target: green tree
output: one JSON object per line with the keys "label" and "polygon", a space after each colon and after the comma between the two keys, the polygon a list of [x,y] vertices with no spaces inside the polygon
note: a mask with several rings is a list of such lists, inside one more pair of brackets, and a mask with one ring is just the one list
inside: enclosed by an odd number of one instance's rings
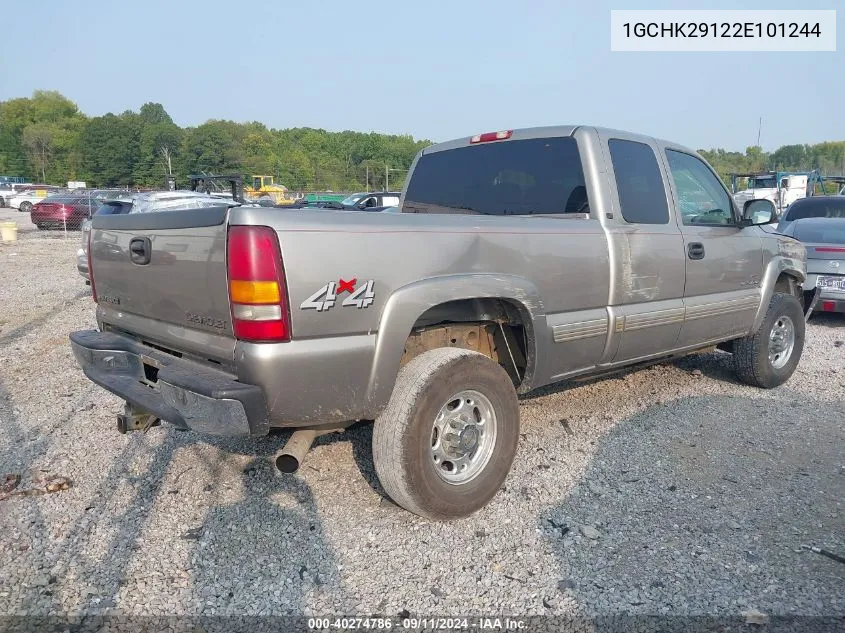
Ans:
{"label": "green tree", "polygon": [[242,138],[241,127],[232,121],[211,120],[195,128],[190,128],[185,131],[183,142],[181,147],[183,175],[202,171],[215,174],[242,173]]}
{"label": "green tree", "polygon": [[109,114],[89,120],[80,137],[80,154],[84,167],[85,180],[99,186],[114,186],[135,184],[134,172],[140,151],[140,136],[142,127],[140,117],[135,113],[128,111],[119,115]]}
{"label": "green tree", "polygon": [[[0,103],[0,163],[4,173],[42,179],[62,179],[73,163],[72,157],[79,131],[84,120],[76,105],[57,92],[47,91],[36,91],[31,98],[14,99]],[[31,128],[24,139],[24,130]]]}
{"label": "green tree", "polygon": [[781,147],[769,156],[769,163],[771,167],[777,170],[790,170],[795,171],[805,169],[810,163],[807,145],[789,145]]}
{"label": "green tree", "polygon": [[148,102],[141,106],[139,112],[139,116],[144,124],[163,124],[174,125],[173,121],[162,105],[158,103]]}
{"label": "green tree", "polygon": [[149,123],[142,125],[139,143],[139,155],[135,164],[133,177],[135,182],[149,186],[162,185],[166,176],[178,171],[179,155],[179,149],[182,142],[182,132],[180,128],[171,122],[162,121],[155,123]]}
{"label": "green tree", "polygon": [[40,177],[40,182],[47,182],[46,172],[52,161],[57,134],[56,126],[52,123],[45,122],[32,124],[23,129],[22,136],[22,144],[26,153],[29,163]]}

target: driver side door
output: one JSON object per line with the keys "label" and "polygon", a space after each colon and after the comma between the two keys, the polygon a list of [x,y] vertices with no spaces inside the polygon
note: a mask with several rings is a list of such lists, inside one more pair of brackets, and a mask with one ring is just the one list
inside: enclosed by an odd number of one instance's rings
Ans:
{"label": "driver side door", "polygon": [[685,259],[684,320],[679,339],[679,347],[721,340],[746,333],[752,324],[760,299],[763,268],[762,241],[754,228],[744,229],[739,226],[737,214],[729,194],[719,178],[704,161],[693,154],[667,147],[664,153],[678,221],[682,236]]}

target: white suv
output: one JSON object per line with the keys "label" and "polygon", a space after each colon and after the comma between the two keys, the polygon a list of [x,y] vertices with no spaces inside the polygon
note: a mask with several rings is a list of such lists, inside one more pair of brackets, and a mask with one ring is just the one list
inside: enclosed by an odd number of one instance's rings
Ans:
{"label": "white suv", "polygon": [[19,183],[2,183],[0,186],[0,208],[7,207],[10,198],[18,194],[22,189],[24,187],[30,186],[29,184]]}

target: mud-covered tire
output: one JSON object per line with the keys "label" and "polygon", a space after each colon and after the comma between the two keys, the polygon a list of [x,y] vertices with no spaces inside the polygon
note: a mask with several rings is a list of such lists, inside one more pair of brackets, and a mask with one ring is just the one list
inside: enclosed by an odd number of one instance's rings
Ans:
{"label": "mud-covered tire", "polygon": [[[410,512],[435,520],[445,520],[466,517],[486,505],[501,487],[513,462],[519,436],[519,406],[513,383],[505,370],[489,358],[476,352],[454,348],[442,348],[428,351],[413,359],[401,369],[388,405],[375,421],[373,433],[373,456],[376,472],[383,487],[393,501]],[[496,431],[486,461],[472,478],[462,483],[446,482],[437,470],[433,455],[433,431],[436,417],[461,392],[480,392],[492,411]]]}
{"label": "mud-covered tire", "polygon": [[29,213],[31,211],[32,207],[33,206],[31,202],[25,201],[20,204],[18,211],[25,213]]}
{"label": "mud-covered tire", "polygon": [[[759,329],[750,336],[735,340],[733,354],[735,371],[740,380],[750,385],[767,389],[777,387],[788,380],[798,365],[803,349],[805,337],[805,321],[801,304],[795,296],[783,293],[775,293],[772,298],[765,316]],[[775,354],[779,347],[773,337],[773,331],[783,329],[786,324],[792,327],[794,341],[786,359],[776,354],[774,362],[770,355]]]}

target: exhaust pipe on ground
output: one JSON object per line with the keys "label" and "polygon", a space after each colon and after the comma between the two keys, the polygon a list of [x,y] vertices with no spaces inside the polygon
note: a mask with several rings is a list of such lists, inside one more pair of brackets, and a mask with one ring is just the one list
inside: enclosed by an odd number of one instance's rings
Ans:
{"label": "exhaust pipe on ground", "polygon": [[296,430],[289,439],[283,448],[277,455],[275,459],[275,464],[279,471],[283,473],[290,474],[294,473],[298,470],[311,447],[317,436],[323,433],[313,429]]}

